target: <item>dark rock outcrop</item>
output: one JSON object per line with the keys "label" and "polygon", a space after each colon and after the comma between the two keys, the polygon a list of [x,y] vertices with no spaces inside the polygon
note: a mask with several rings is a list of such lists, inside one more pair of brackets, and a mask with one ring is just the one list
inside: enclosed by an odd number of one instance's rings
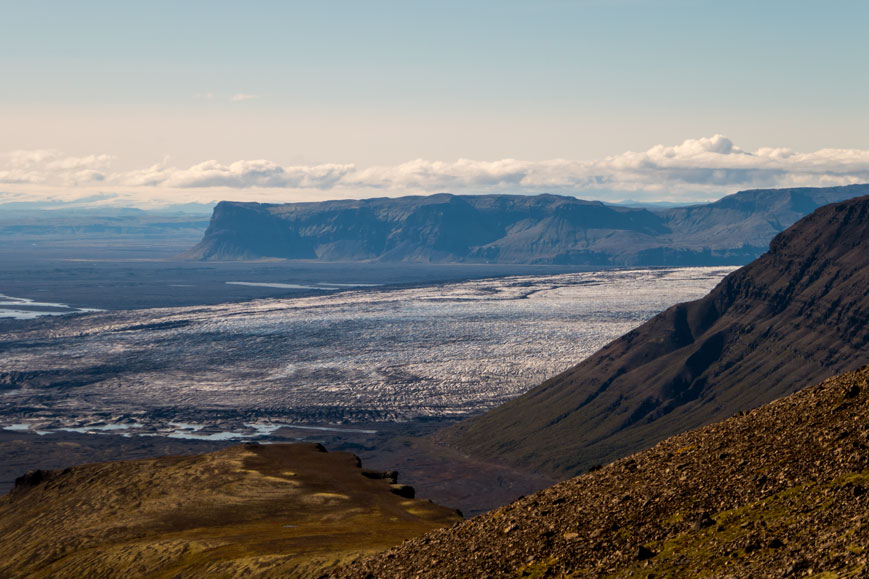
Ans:
{"label": "dark rock outcrop", "polygon": [[13,488],[10,493],[14,496],[19,496],[24,493],[37,486],[51,480],[61,474],[61,471],[55,470],[34,469],[29,471],[15,479]]}
{"label": "dark rock outcrop", "polygon": [[601,349],[585,361],[489,413],[462,423],[442,436],[447,443],[479,458],[509,462],[522,468],[555,475],[575,475],[593,466],[647,447],[664,438],[761,405],[834,374],[869,364],[869,196],[820,208],[774,239],[767,254],[725,278],[709,295],[698,301],[676,305]]}
{"label": "dark rock outcrop", "polygon": [[398,475],[397,471],[383,471],[363,470],[362,475],[368,478],[379,480],[387,480],[392,484],[396,484],[398,479]]}
{"label": "dark rock outcrop", "polygon": [[269,258],[344,261],[372,260],[387,261],[608,265],[707,265],[747,263],[765,251],[770,238],[820,205],[869,193],[869,185],[830,188],[744,191],[709,204],[655,211],[616,206],[557,195],[497,195],[461,196],[442,194],[423,197],[384,198],[306,203],[274,204],[223,202],[217,205],[203,240],[185,255],[190,259],[225,260]]}

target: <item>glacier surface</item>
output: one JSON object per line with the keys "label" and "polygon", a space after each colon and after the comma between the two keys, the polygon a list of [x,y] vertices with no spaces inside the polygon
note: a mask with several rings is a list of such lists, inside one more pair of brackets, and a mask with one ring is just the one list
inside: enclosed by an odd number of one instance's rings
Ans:
{"label": "glacier surface", "polygon": [[575,364],[609,342],[673,304],[702,297],[734,267],[699,268],[640,269],[507,277],[399,289],[365,288],[294,299],[267,299],[221,305],[102,312],[31,321],[0,334],[0,425],[46,432],[67,428],[99,429],[107,425],[135,425],[135,435],[184,434],[171,423],[195,424],[199,435],[271,423],[320,424],[352,424],[472,415],[502,403]]}

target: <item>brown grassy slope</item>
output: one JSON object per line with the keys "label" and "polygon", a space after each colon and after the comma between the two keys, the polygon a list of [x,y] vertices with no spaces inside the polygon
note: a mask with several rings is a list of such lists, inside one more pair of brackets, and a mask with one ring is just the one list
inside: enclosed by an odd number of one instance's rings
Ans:
{"label": "brown grassy slope", "polygon": [[500,460],[526,469],[557,476],[577,474],[592,465],[630,454],[672,435],[760,405],[828,377],[869,363],[869,196],[822,207],[775,238],[768,253],[725,278],[706,298],[676,306],[609,344],[588,359],[499,408],[458,425],[441,437],[446,443],[485,460]]}
{"label": "brown grassy slope", "polygon": [[827,578],[869,575],[869,367],[830,380],[745,414],[664,440],[654,447],[475,518],[453,528],[438,530],[336,572],[335,577],[456,577],[730,577],[799,577],[828,570]]}
{"label": "brown grassy slope", "polygon": [[232,577],[244,574],[303,577],[318,574],[336,562],[386,548],[407,538],[461,520],[455,511],[421,500],[404,498],[392,492],[389,481],[366,478],[352,453],[324,453],[318,445],[242,445],[203,455],[84,465],[60,471],[49,471],[45,482],[31,475],[31,485],[25,480],[0,500],[0,577],[148,577],[203,576]]}

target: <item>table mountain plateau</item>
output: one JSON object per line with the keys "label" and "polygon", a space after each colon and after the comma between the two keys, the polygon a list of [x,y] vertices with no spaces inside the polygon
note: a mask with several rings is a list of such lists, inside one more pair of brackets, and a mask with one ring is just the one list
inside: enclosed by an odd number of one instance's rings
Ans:
{"label": "table mountain plateau", "polygon": [[382,550],[407,538],[462,520],[457,512],[414,497],[411,487],[395,484],[395,475],[361,470],[358,459],[348,452],[326,453],[319,444],[248,444],[200,455],[82,465],[55,471],[32,471],[18,479],[12,492],[0,498],[0,577],[235,577],[242,576],[299,577],[318,576],[334,564]]}
{"label": "table mountain plateau", "polygon": [[764,256],[725,277],[716,288],[701,300],[676,305],[608,345],[584,361],[513,400],[481,416],[470,419],[441,434],[443,442],[480,459],[509,463],[520,468],[556,476],[575,475],[598,463],[604,463],[648,447],[664,438],[766,403],[837,373],[853,370],[869,363],[869,196],[822,207],[777,236]]}
{"label": "table mountain plateau", "polygon": [[843,187],[743,191],[708,204],[657,210],[623,207],[553,195],[442,195],[280,204],[221,202],[215,207],[211,222],[201,242],[185,254],[187,258],[205,260],[235,260],[269,258],[351,261],[447,262],[619,266],[677,265],[742,265],[762,254],[773,236],[821,205],[869,194],[869,184]]}
{"label": "table mountain plateau", "polygon": [[437,530],[337,571],[331,576],[356,579],[390,577],[440,578],[513,577],[693,577],[743,578],[790,577],[865,577],[869,569],[869,367],[834,378],[744,414],[667,439],[652,448],[564,482],[453,527]]}

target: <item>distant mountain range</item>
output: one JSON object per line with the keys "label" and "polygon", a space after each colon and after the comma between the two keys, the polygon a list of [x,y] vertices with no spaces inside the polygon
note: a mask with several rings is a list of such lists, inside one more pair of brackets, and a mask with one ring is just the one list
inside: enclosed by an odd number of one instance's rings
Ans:
{"label": "distant mountain range", "polygon": [[150,209],[143,209],[125,206],[116,200],[112,202],[113,196],[97,195],[73,201],[52,200],[34,201],[16,201],[0,202],[0,216],[6,217],[39,215],[56,217],[73,215],[106,217],[113,216],[176,215],[186,214],[203,215],[210,215],[215,203],[199,203],[193,202],[167,205]]}
{"label": "distant mountain range", "polygon": [[557,264],[634,266],[639,265],[719,265],[747,263],[765,251],[771,238],[819,206],[869,193],[869,184],[843,187],[743,191],[709,204],[655,209],[624,207],[554,195],[522,196],[500,195],[462,196],[443,194],[428,196],[282,204],[219,202],[201,242],[184,255],[188,258],[202,260],[235,260],[271,258],[347,261],[371,260],[384,261]]}
{"label": "distant mountain range", "polygon": [[129,207],[111,206],[96,206],[56,201],[52,202],[16,202],[0,203],[0,243],[9,240],[37,240],[41,238],[69,239],[77,243],[83,239],[106,238],[133,239],[176,238],[180,240],[189,239],[188,244],[201,237],[209,222],[208,218],[212,210],[212,205],[194,203],[182,204],[147,210]]}
{"label": "distant mountain range", "polygon": [[818,209],[774,239],[767,254],[729,275],[702,300],[676,305],[601,349],[583,362],[496,409],[461,423],[443,436],[447,443],[473,456],[556,476],[577,474],[595,465],[641,450],[666,437],[754,408],[835,374],[869,364],[869,195]]}

